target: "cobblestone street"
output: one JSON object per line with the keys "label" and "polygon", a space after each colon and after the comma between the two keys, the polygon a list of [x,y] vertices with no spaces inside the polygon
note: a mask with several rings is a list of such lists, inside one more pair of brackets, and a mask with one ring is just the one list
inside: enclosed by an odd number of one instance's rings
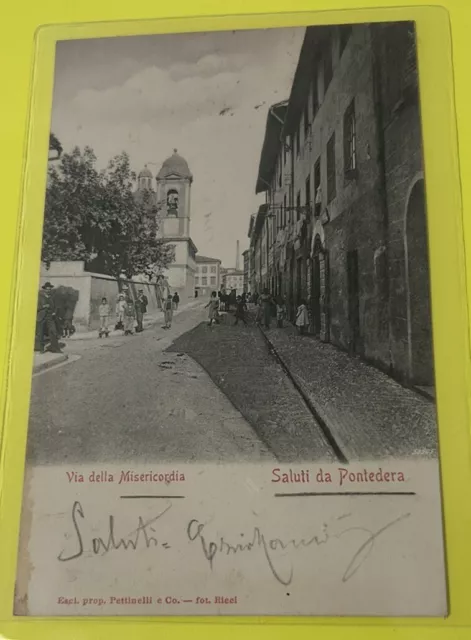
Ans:
{"label": "cobblestone street", "polygon": [[[249,326],[232,326],[234,320],[229,316],[223,324],[210,328],[203,324],[179,338],[171,349],[187,353],[199,363],[252,425],[262,440],[267,442],[280,460],[315,460],[339,457],[348,460],[435,456],[437,452],[435,404],[413,391],[405,388],[375,368],[333,347],[308,336],[299,336],[291,324],[281,329],[273,328],[264,332],[266,341],[252,319]],[[293,383],[285,372],[283,365],[288,370]],[[334,442],[334,451],[329,443]]]}
{"label": "cobblestone street", "polygon": [[69,363],[34,376],[28,449],[29,460],[38,463],[132,460],[147,462],[232,461],[278,460],[282,462],[348,460],[432,456],[436,454],[435,405],[415,392],[404,388],[374,368],[310,337],[299,337],[291,326],[262,333],[250,317],[250,326],[234,325],[234,317],[228,313],[221,324],[211,327],[205,322],[206,312],[201,305],[178,314],[169,332],[158,323],[139,336],[70,341],[66,349],[71,355]]}
{"label": "cobblestone street", "polygon": [[413,390],[405,388],[385,374],[357,358],[352,358],[344,352],[309,336],[299,336],[292,325],[281,329],[273,329],[265,333],[278,355],[290,370],[300,389],[308,396],[320,418],[326,423],[336,441],[348,460],[371,459],[394,457],[428,457],[437,455],[437,432],[435,404]]}

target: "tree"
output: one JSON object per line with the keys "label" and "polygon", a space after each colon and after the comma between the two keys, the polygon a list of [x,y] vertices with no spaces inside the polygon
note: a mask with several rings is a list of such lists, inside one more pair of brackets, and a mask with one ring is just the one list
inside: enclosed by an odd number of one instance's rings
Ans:
{"label": "tree", "polygon": [[96,156],[91,148],[87,147],[82,151],[76,147],[70,154],[63,154],[58,164],[50,168],[46,199],[42,259],[47,264],[55,260],[81,260],[93,264],[94,268],[117,278],[123,274],[129,278],[141,274],[150,278],[169,264],[174,258],[174,248],[157,236],[157,212],[150,196],[137,201],[133,192],[134,174],[131,170],[128,155],[123,152],[111,160],[105,170],[99,172],[96,167]]}

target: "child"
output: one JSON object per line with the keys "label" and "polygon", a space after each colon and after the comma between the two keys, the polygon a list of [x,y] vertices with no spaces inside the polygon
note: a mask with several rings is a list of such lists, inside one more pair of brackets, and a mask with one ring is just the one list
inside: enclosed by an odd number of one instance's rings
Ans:
{"label": "child", "polygon": [[247,309],[247,305],[243,296],[238,296],[236,300],[235,324],[236,326],[241,319],[247,327],[247,322],[245,316],[245,312]]}
{"label": "child", "polygon": [[175,311],[179,310],[178,309],[179,304],[180,300],[178,292],[175,292],[173,298],[173,302]]}
{"label": "child", "polygon": [[164,328],[167,329],[171,328],[172,321],[173,315],[173,300],[171,295],[169,294],[165,303],[164,313],[165,323]]}
{"label": "child", "polygon": [[297,310],[296,321],[295,323],[301,335],[304,335],[307,327],[309,326],[309,316],[307,308],[304,300],[300,300],[300,303]]}
{"label": "child", "polygon": [[107,298],[103,296],[99,310],[100,322],[99,337],[104,337],[102,336],[108,337],[109,333],[108,323],[110,314],[110,307],[107,302]]}
{"label": "child", "polygon": [[135,307],[133,301],[129,299],[126,304],[124,311],[124,318],[123,327],[125,336],[133,335],[135,318]]}
{"label": "child", "polygon": [[276,310],[277,324],[278,328],[283,328],[283,322],[286,316],[286,306],[285,304],[282,296],[278,296],[276,304]]}
{"label": "child", "polygon": [[217,295],[215,291],[212,291],[211,297],[209,301],[205,306],[205,308],[209,308],[208,315],[208,319],[209,321],[207,325],[212,326],[213,321],[217,323],[218,315],[219,301]]}
{"label": "child", "polygon": [[126,308],[126,300],[124,294],[119,294],[116,309],[116,314],[117,318],[116,329],[123,329],[124,325],[125,312]]}

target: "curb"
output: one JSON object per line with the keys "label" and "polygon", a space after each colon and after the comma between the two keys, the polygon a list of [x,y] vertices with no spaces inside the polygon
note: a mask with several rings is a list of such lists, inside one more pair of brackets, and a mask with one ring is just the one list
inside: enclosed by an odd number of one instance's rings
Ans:
{"label": "curb", "polygon": [[33,366],[33,375],[63,363],[66,362],[69,358],[68,354],[58,354],[58,357],[39,364]]}
{"label": "curb", "polygon": [[[81,333],[79,332],[76,333],[68,339],[68,344],[71,344],[76,341],[84,341],[98,338],[98,330],[93,331],[89,331]],[[158,316],[144,320],[143,325],[145,329],[151,328],[160,321],[163,321],[162,311]],[[197,306],[200,303],[193,302],[174,312],[174,317],[185,311],[189,310]],[[111,330],[108,335],[111,337],[118,337],[122,336],[122,331]]]}
{"label": "curb", "polygon": [[270,351],[281,366],[297,391],[299,393],[308,409],[318,423],[329,445],[332,449],[339,462],[348,463],[348,458],[344,449],[335,436],[335,431],[322,416],[322,411],[317,407],[315,402],[312,400],[311,395],[297,379],[296,375],[291,371],[284,359],[280,354],[262,327],[258,325],[259,329],[267,344]]}

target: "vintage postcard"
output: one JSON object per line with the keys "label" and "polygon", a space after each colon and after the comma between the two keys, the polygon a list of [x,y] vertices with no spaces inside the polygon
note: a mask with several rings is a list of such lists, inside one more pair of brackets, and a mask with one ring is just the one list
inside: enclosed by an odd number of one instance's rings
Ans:
{"label": "vintage postcard", "polygon": [[20,616],[298,615],[307,616],[445,616],[447,606],[435,397],[425,191],[415,26],[402,22],[62,41],[57,43],[41,262],[36,323],[34,364],[14,614]]}

